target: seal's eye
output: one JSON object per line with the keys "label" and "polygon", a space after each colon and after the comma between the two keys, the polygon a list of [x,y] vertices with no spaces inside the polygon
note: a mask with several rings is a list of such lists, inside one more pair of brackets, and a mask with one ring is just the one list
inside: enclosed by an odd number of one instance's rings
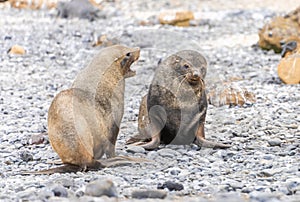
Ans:
{"label": "seal's eye", "polygon": [[188,64],[184,64],[183,68],[184,66],[184,69],[188,69],[189,67],[189,65]]}
{"label": "seal's eye", "polygon": [[130,57],[131,55],[130,51],[129,53],[126,54],[126,57]]}

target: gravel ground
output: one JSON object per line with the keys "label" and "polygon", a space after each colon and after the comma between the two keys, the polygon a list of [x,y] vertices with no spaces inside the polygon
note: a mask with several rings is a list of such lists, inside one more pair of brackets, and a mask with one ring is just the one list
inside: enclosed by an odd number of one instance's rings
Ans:
{"label": "gravel ground", "polygon": [[[257,202],[300,201],[300,141],[300,113],[300,85],[284,85],[277,77],[276,69],[280,56],[271,51],[267,52],[259,49],[254,45],[258,39],[257,33],[259,28],[273,16],[295,8],[295,1],[253,1],[250,5],[244,1],[190,1],[138,1],[130,0],[106,4],[103,14],[106,18],[91,22],[80,19],[63,19],[55,18],[55,11],[42,10],[37,11],[2,8],[0,12],[0,82],[0,124],[0,201],[139,201],[131,198],[133,190],[156,190],[158,186],[167,181],[175,182],[183,185],[184,189],[179,191],[167,191],[166,201],[253,201]],[[105,34],[110,38],[115,38],[125,45],[141,47],[141,58],[133,67],[137,72],[137,76],[127,80],[126,86],[125,111],[117,145],[117,154],[154,159],[153,163],[131,165],[105,169],[95,172],[64,174],[55,174],[48,176],[21,176],[20,171],[47,169],[56,165],[49,163],[59,158],[52,149],[47,138],[40,144],[29,145],[32,135],[47,131],[47,110],[54,96],[60,91],[69,87],[78,73],[101,47],[92,47],[93,34],[100,35]],[[220,83],[234,77],[244,78],[236,84],[247,88],[257,95],[257,103],[248,107],[209,106],[206,125],[207,138],[233,144],[229,150],[200,149],[194,145],[178,146],[162,146],[156,151],[146,151],[138,147],[127,147],[123,144],[128,137],[137,133],[137,118],[140,99],[147,91],[147,86],[151,81],[155,66],[160,59],[181,49],[196,49],[203,53],[210,63],[206,83],[211,86],[213,82]],[[188,8],[195,12],[196,19],[193,27],[181,28],[170,26],[153,25],[141,26],[139,21],[149,19],[155,22],[153,15],[158,15],[160,10],[170,10],[179,8]],[[83,195],[87,186],[97,179],[111,179],[115,185],[118,198],[98,197]],[[22,56],[6,54],[7,50],[16,43],[24,47],[28,53]],[[146,201],[158,201],[153,199]]]}

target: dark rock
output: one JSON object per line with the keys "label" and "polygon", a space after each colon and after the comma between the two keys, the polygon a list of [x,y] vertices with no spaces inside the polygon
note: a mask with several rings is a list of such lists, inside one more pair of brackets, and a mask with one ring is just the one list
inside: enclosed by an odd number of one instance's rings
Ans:
{"label": "dark rock", "polygon": [[170,181],[167,181],[162,184],[160,182],[157,187],[158,189],[162,189],[166,188],[171,191],[180,191],[184,189],[184,186],[182,184]]}
{"label": "dark rock", "polygon": [[33,157],[31,153],[27,151],[22,151],[20,154],[21,159],[26,162],[28,162],[33,160]]}
{"label": "dark rock", "polygon": [[52,188],[52,192],[53,192],[55,196],[60,197],[68,197],[68,192],[66,188],[65,188],[61,185],[56,185],[56,186]]}

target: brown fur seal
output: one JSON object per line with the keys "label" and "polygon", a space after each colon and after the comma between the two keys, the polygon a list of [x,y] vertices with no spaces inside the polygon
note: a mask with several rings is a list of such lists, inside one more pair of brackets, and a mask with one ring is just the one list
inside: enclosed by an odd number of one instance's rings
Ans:
{"label": "brown fur seal", "polygon": [[188,50],[183,50],[172,55],[160,63],[155,73],[154,78],[149,88],[148,94],[142,100],[139,115],[139,135],[133,137],[128,140],[127,144],[139,145],[147,149],[154,149],[158,147],[160,143],[169,144],[187,144],[194,143],[200,146],[214,148],[227,148],[231,146],[212,142],[205,139],[204,126],[207,108],[207,99],[205,91],[204,77],[206,76],[207,63],[204,57],[196,51]]}
{"label": "brown fur seal", "polygon": [[[139,58],[140,51],[139,48],[130,48],[119,45],[115,45],[101,50],[92,60],[89,65],[80,72],[74,82],[71,88],[60,92],[53,100],[49,109],[48,116],[48,133],[50,142],[53,148],[58,154],[60,158],[65,165],[61,167],[39,172],[39,173],[46,174],[58,172],[70,172],[90,170],[96,170],[100,168],[119,164],[132,159],[124,157],[115,157],[115,145],[118,134],[121,121],[124,111],[124,93],[125,83],[124,78],[136,75],[130,68],[131,64]],[[106,153],[107,160],[99,160]]]}

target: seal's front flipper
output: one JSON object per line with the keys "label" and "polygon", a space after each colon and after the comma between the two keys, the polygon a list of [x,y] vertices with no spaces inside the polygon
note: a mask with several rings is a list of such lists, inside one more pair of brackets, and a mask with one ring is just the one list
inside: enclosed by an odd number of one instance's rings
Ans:
{"label": "seal's front flipper", "polygon": [[195,141],[193,142],[200,147],[209,148],[214,148],[225,149],[231,147],[230,145],[225,144],[221,143],[213,142],[210,141],[205,139],[204,124],[205,123],[201,123],[198,128]]}
{"label": "seal's front flipper", "polygon": [[150,142],[151,140],[151,136],[147,137],[146,135],[142,134],[138,134],[136,135],[135,135],[127,140],[125,144],[128,145],[132,145],[130,144],[135,145],[137,142],[137,144],[141,143]]}
{"label": "seal's front flipper", "polygon": [[220,143],[210,141],[203,138],[198,138],[193,142],[200,147],[208,148],[212,148],[217,149],[217,148],[222,149],[230,148],[231,146],[231,145]]}
{"label": "seal's front flipper", "polygon": [[102,159],[98,161],[105,167],[113,167],[123,165],[129,165],[135,163],[140,163],[151,162],[151,160],[146,159],[142,158],[138,158],[123,156],[117,156],[112,158],[106,159]]}
{"label": "seal's front flipper", "polygon": [[159,135],[153,136],[150,142],[149,142],[139,145],[140,146],[147,150],[153,150],[159,147],[160,143],[160,133]]}

